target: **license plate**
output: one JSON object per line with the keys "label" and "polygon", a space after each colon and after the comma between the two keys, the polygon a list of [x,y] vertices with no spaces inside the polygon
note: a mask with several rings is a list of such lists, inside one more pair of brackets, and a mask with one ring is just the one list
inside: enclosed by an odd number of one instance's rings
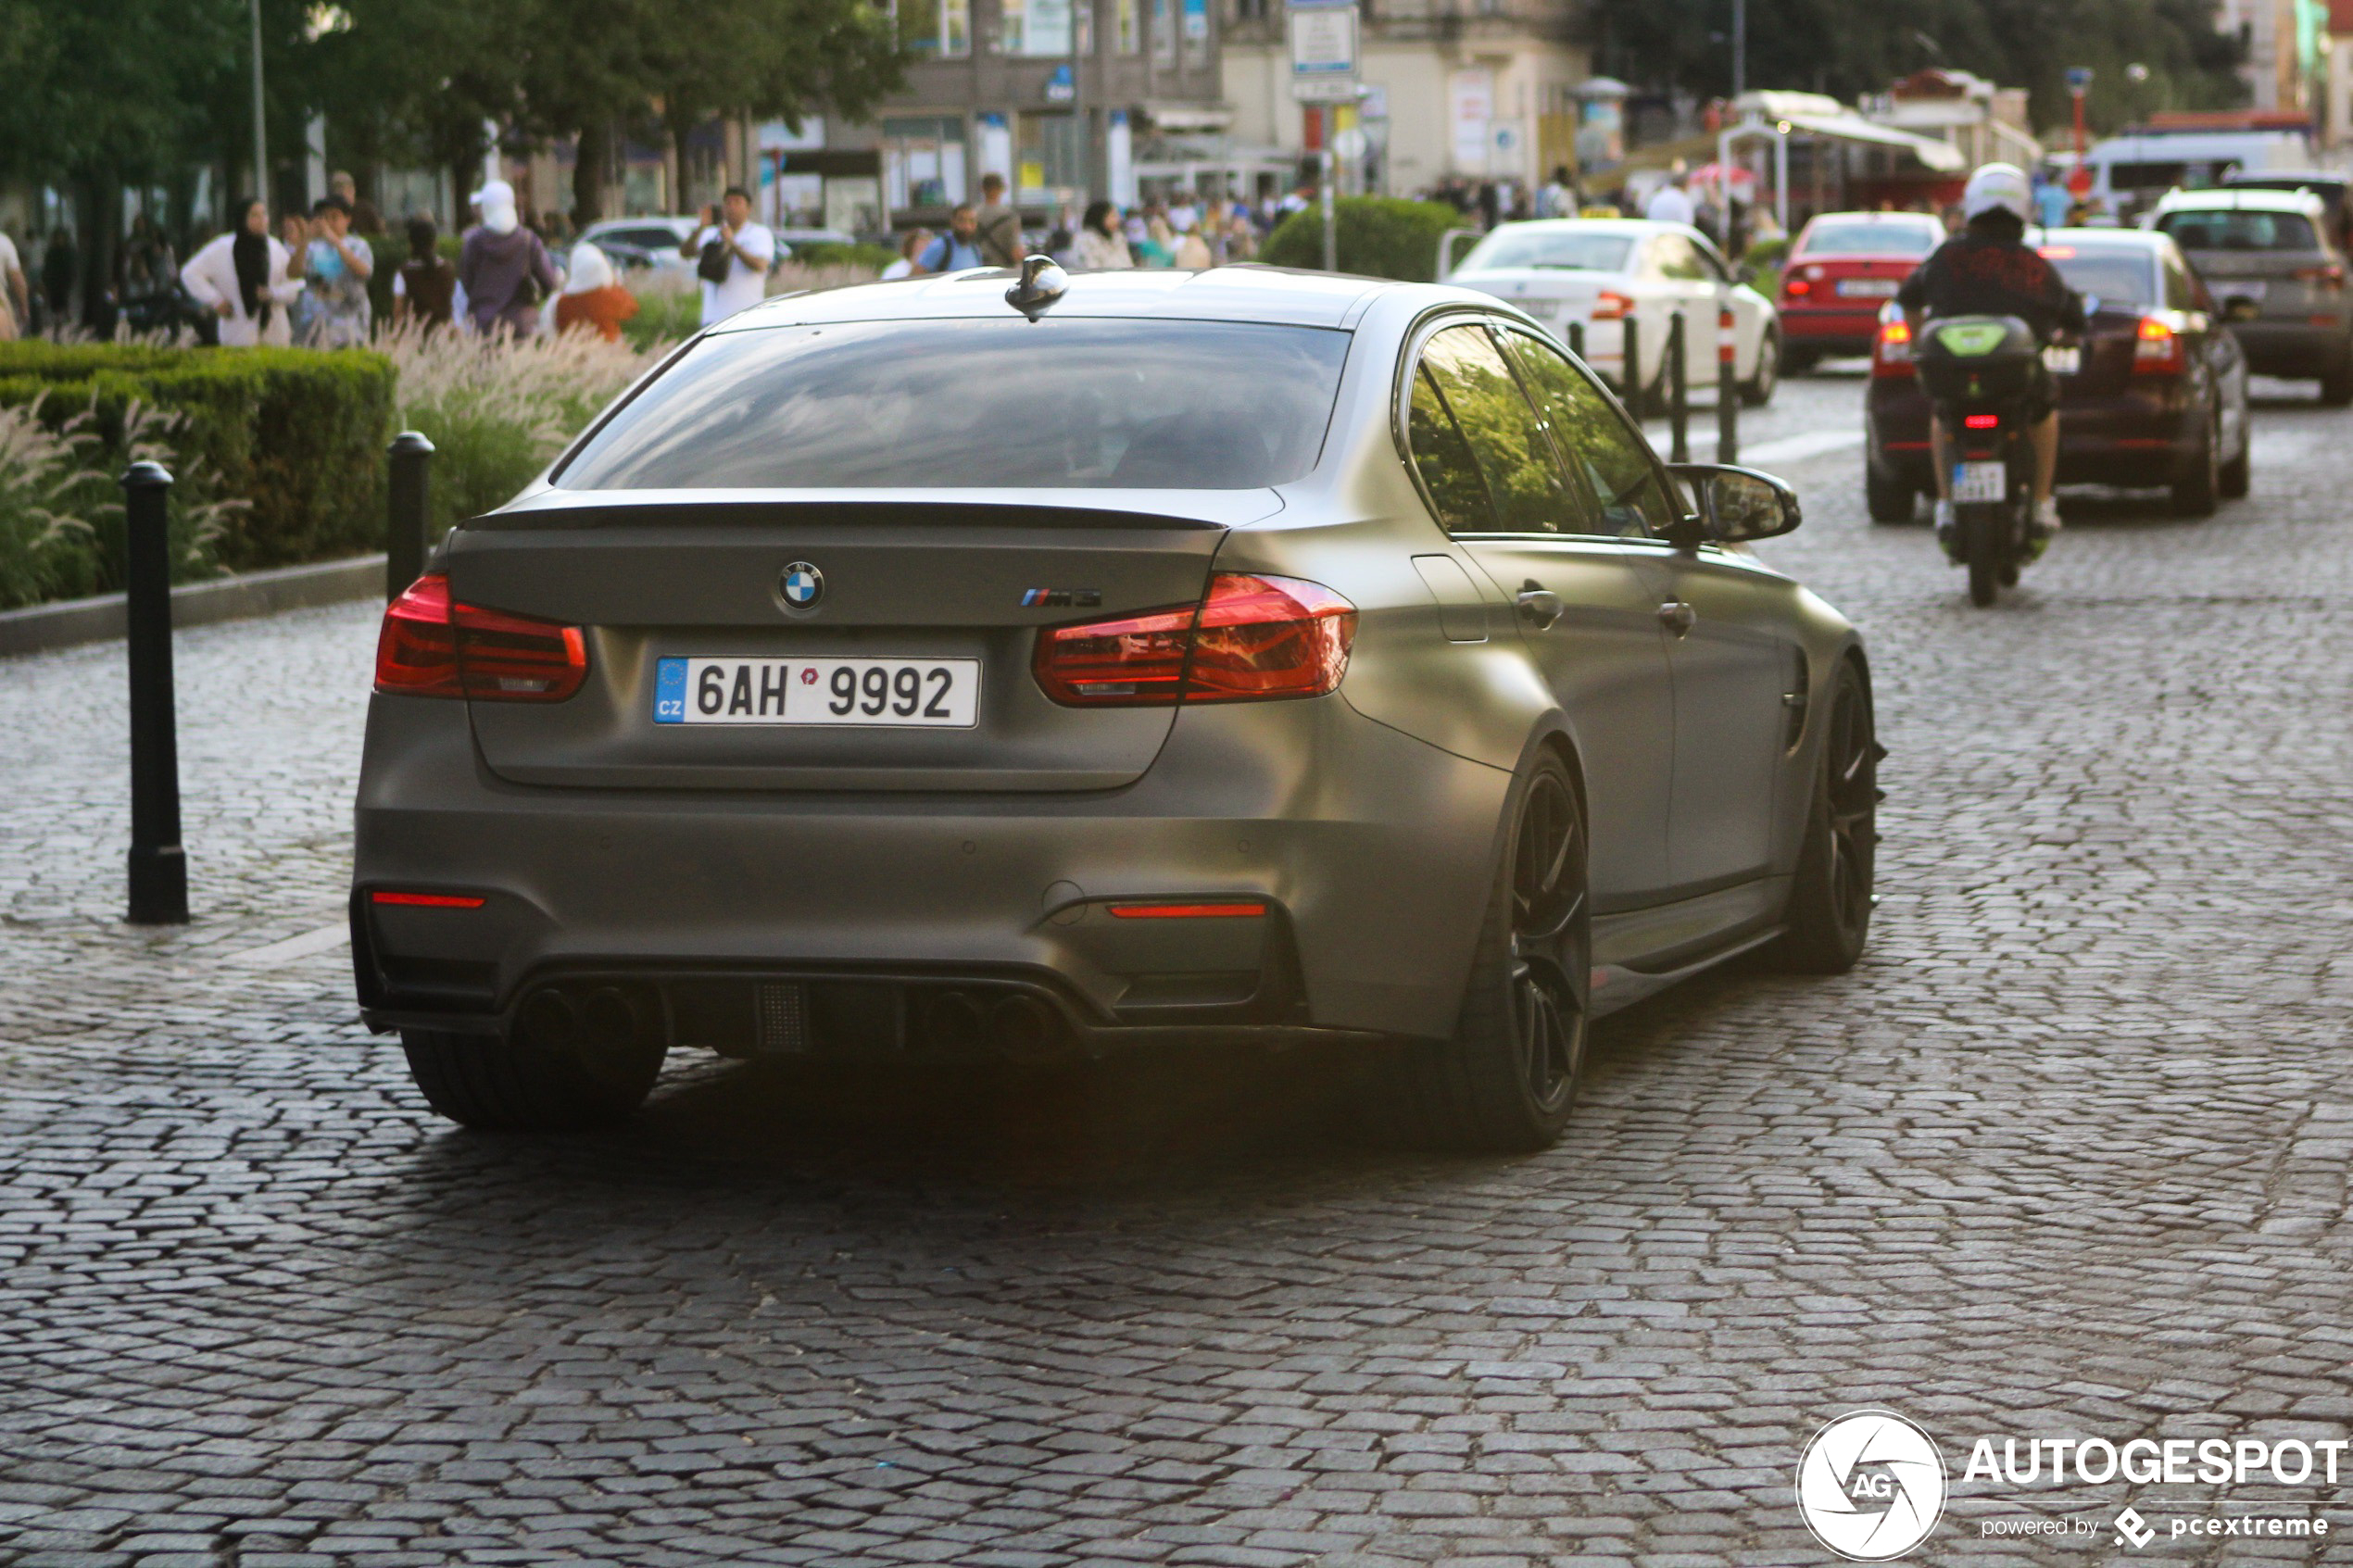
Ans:
{"label": "license plate", "polygon": [[657,659],[653,718],[658,724],[805,725],[893,727],[971,728],[975,724],[981,662],[962,659],[808,658],[796,659],[667,657]]}
{"label": "license plate", "polygon": [[2007,471],[2006,463],[1996,461],[1963,462],[1956,465],[1952,497],[1957,502],[2000,502],[2006,499],[2007,491]]}
{"label": "license plate", "polygon": [[1837,282],[1836,292],[1840,297],[1862,297],[1887,298],[1894,296],[1899,291],[1900,282],[1891,279],[1844,279]]}
{"label": "license plate", "polygon": [[1518,301],[1526,311],[1535,317],[1548,320],[1556,316],[1559,309],[1559,300],[1540,298]]}
{"label": "license plate", "polygon": [[2042,354],[2047,370],[2054,375],[2076,375],[2081,370],[2081,350],[2079,345],[2054,345],[2045,347]]}

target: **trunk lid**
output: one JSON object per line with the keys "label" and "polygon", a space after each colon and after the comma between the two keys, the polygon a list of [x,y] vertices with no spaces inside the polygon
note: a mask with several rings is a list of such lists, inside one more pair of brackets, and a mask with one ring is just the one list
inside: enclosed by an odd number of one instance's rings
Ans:
{"label": "trunk lid", "polygon": [[[590,670],[579,693],[562,703],[470,702],[475,738],[491,771],[516,784],[581,787],[742,790],[1051,791],[1115,788],[1150,767],[1173,723],[1173,708],[1064,709],[1047,699],[1029,669],[1038,628],[1199,601],[1225,531],[1279,509],[1274,491],[1088,492],[1062,490],[940,499],[937,493],[858,492],[853,498],[732,492],[544,493],[452,533],[446,559],[453,597],[465,603],[585,627]],[[968,728],[853,727],[816,724],[655,722],[654,705],[661,659],[832,659],[977,660],[978,692]],[[824,579],[821,597],[805,609],[787,608],[782,579],[798,563],[814,565]]]}

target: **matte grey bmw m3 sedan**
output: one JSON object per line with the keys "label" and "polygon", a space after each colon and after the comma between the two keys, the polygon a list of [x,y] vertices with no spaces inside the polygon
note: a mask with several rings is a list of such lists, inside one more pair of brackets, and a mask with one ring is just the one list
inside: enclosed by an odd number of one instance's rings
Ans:
{"label": "matte grey bmw m3 sedan", "polygon": [[1592,1018],[1750,948],[1819,972],[1855,962],[1870,917],[1876,757],[1866,655],[1845,619],[1739,546],[1797,525],[1787,487],[1740,470],[1664,468],[1610,395],[1539,325],[1491,296],[1448,288],[1246,268],[1065,277],[1035,259],[1026,267],[775,298],[699,335],[620,398],[525,495],[455,531],[384,620],[358,800],[353,950],[364,1018],[401,1035],[416,1080],[437,1110],[475,1126],[581,1126],[633,1109],[673,1048],[755,1057],[1035,1061],[1214,1042],[1327,1043],[1389,1133],[1453,1148],[1541,1148],[1567,1119]]}

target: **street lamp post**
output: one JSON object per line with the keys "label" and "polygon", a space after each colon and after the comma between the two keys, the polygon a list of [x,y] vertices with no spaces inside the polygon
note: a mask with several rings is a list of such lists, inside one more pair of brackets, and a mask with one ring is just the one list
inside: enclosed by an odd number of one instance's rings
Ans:
{"label": "street lamp post", "polygon": [[1732,96],[1736,100],[1743,94],[1745,88],[1745,49],[1746,31],[1745,22],[1746,0],[1732,0],[1732,56],[1731,69]]}
{"label": "street lamp post", "polygon": [[260,0],[249,0],[251,36],[251,62],[255,187],[253,196],[266,204],[270,198],[266,147],[264,90]]}

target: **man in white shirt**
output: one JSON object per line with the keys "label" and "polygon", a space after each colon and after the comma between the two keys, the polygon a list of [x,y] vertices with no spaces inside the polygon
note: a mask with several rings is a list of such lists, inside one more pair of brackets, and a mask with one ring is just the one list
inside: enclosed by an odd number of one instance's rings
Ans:
{"label": "man in white shirt", "polygon": [[1691,225],[1695,221],[1695,209],[1685,189],[1688,174],[1678,169],[1651,198],[1645,209],[1645,216],[1649,220]]}
{"label": "man in white shirt", "polygon": [[0,232],[0,341],[22,336],[31,330],[30,290],[18,250],[7,235]]}
{"label": "man in white shirt", "polygon": [[727,274],[724,281],[715,282],[703,274],[701,324],[708,327],[763,299],[768,271],[777,257],[777,243],[771,230],[751,220],[751,198],[742,187],[729,187],[718,210],[706,209],[703,226],[679,247],[681,256],[699,259],[706,246],[716,239],[726,246]]}

